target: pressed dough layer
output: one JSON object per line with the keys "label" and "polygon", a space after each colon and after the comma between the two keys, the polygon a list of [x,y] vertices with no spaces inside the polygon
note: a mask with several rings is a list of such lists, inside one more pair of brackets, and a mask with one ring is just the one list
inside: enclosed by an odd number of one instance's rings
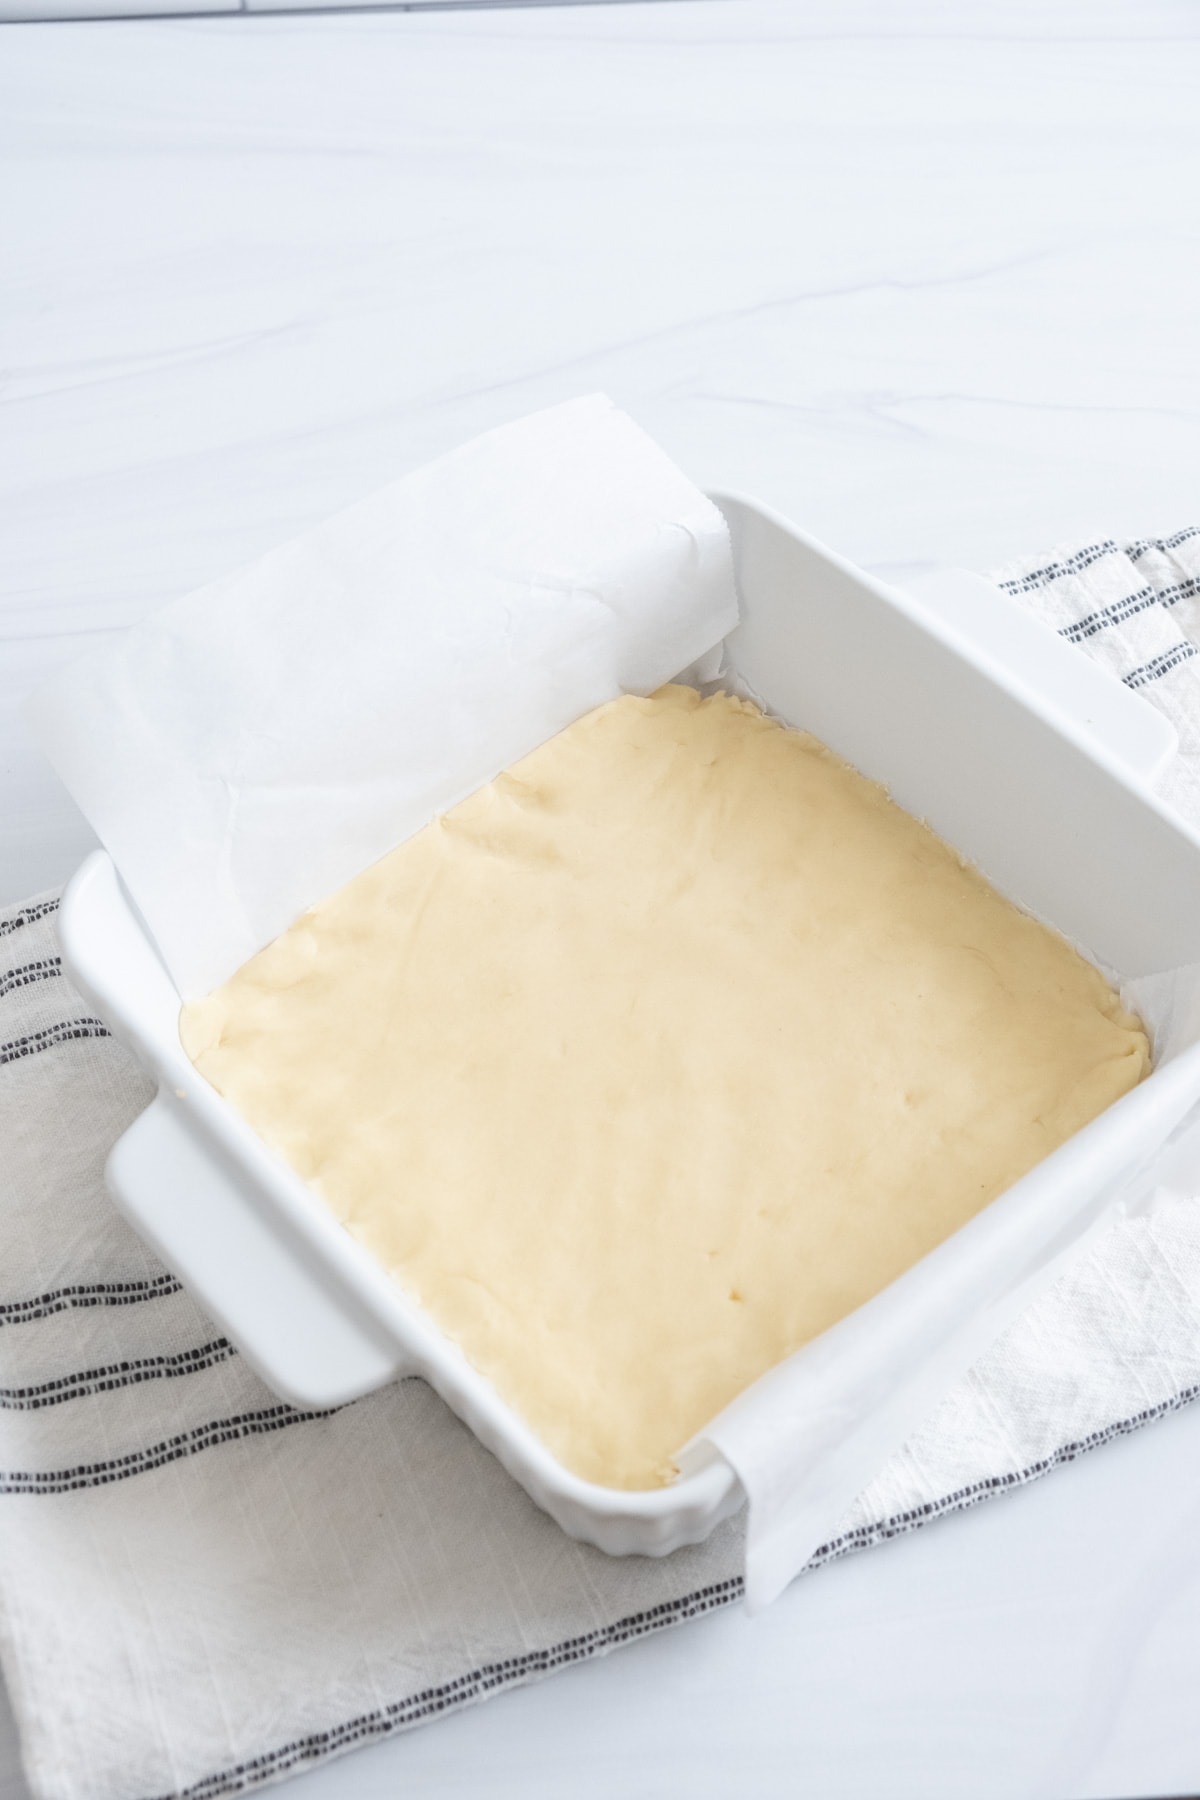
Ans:
{"label": "pressed dough layer", "polygon": [[1148,1039],[1100,975],[1061,938],[1006,902],[949,847],[811,736],[782,728],[748,703],[671,686],[648,698],[624,698],[595,710],[312,909],[212,995],[183,1009],[180,1035],[197,1067],[306,1180],[571,1469],[600,1483],[637,1489],[670,1480],[673,1454],[749,1382],[883,1287],[1141,1078],[1148,1068]]}

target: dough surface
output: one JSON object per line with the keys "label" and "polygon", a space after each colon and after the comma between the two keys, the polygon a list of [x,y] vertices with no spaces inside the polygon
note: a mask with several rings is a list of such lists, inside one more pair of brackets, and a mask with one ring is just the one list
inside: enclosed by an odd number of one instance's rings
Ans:
{"label": "dough surface", "polygon": [[673,686],[595,710],[312,909],[212,995],[183,1009],[180,1036],[198,1069],[299,1173],[572,1471],[612,1487],[652,1487],[672,1478],[672,1455],[748,1383],[892,1280],[1141,1078],[1150,1065],[1147,1038],[1096,970],[1058,936],[1009,904],[934,834],[809,735],[784,728],[744,701]]}

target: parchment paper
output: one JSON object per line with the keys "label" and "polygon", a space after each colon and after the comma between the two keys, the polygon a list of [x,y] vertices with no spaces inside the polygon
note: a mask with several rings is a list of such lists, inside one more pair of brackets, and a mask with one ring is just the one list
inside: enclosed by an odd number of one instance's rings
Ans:
{"label": "parchment paper", "polygon": [[729,536],[720,513],[639,428],[603,396],[589,396],[498,428],[382,490],[233,574],[177,600],[70,667],[33,698],[28,715],[36,735],[116,863],[185,1000],[214,988],[304,910],[585,712],[623,692],[648,693],[715,646],[737,621]]}

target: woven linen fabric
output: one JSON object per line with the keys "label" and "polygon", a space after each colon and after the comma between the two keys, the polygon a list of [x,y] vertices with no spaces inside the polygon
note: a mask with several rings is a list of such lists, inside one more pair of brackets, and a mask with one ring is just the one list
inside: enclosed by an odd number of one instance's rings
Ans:
{"label": "woven linen fabric", "polygon": [[[408,1380],[332,1413],[309,1414],[277,1401],[114,1211],[101,1183],[106,1153],[151,1097],[150,1083],[63,978],[54,932],[54,895],[0,914],[0,1650],[32,1792],[49,1800],[204,1800],[243,1791],[739,1598],[740,1521],[666,1560],[611,1559],[562,1535],[420,1380]],[[1164,1214],[1118,1225],[996,1344],[861,1496],[817,1562],[875,1543],[1019,1484],[1200,1394],[1200,1207],[1184,1200]],[[1172,716],[1180,750],[1162,789],[1187,816],[1200,821],[1200,527],[1162,540],[1094,544],[1002,572],[1001,585]]]}

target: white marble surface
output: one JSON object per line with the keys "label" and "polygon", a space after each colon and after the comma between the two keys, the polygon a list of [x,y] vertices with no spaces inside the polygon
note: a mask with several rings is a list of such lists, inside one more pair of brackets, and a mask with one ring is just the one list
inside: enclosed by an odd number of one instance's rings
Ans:
{"label": "white marble surface", "polygon": [[[672,4],[8,28],[0,38],[0,512],[0,901],[59,882],[77,862],[89,834],[22,733],[17,705],[34,680],[85,644],[481,428],[577,391],[606,387],[704,483],[754,491],[857,560],[895,573],[953,561],[979,567],[1080,535],[1145,535],[1200,521],[1200,375],[1195,350],[1200,268],[1200,14],[1185,0],[1003,0],[954,8],[923,0],[675,0]],[[717,1617],[302,1778],[296,1795],[676,1793],[1101,1797],[1183,1793],[1200,1787],[1197,1486],[1200,1412],[1175,1418],[1011,1498],[805,1580],[763,1621]],[[0,1725],[0,1797],[23,1795],[9,1728]]]}

